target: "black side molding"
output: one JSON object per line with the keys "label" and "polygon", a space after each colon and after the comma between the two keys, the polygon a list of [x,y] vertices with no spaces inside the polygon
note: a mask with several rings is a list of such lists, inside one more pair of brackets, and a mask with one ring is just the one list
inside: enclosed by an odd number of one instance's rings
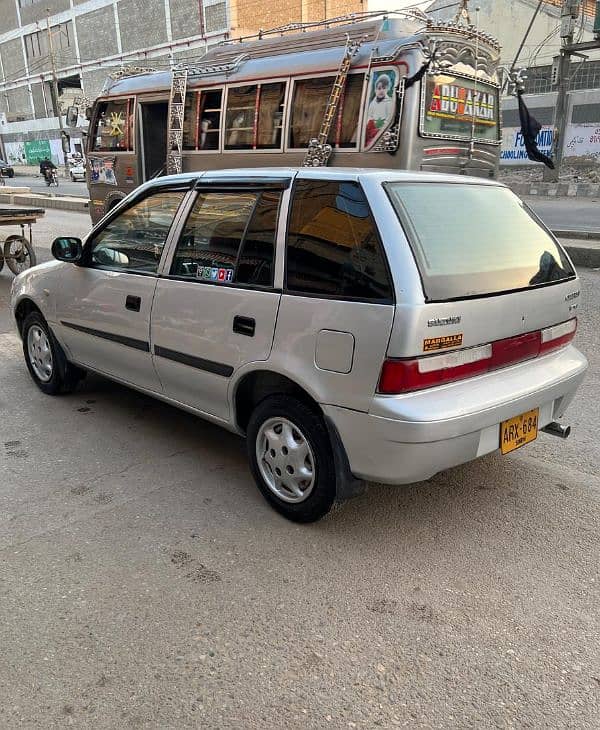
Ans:
{"label": "black side molding", "polygon": [[149,342],[116,334],[79,325],[65,321],[61,321],[62,325],[68,328],[94,336],[103,339],[127,346],[145,352],[150,352]]}
{"label": "black side molding", "polygon": [[292,177],[244,177],[236,178],[214,177],[204,176],[198,179],[194,187],[195,190],[201,190],[209,187],[211,191],[260,190],[284,190],[291,186]]}
{"label": "black side molding", "polygon": [[201,370],[215,374],[227,378],[231,376],[234,370],[232,366],[183,353],[159,346],[154,345],[154,354],[159,357],[170,360]]}

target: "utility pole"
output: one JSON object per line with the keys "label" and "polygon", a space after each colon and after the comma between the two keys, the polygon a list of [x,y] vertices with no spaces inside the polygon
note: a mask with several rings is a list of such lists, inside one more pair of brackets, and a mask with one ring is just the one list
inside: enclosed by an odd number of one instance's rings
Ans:
{"label": "utility pole", "polygon": [[48,44],[51,66],[52,75],[51,92],[52,103],[54,111],[58,116],[64,160],[64,175],[66,180],[69,175],[69,168],[66,153],[66,149],[67,145],[65,143],[68,138],[68,134],[64,128],[59,102],[59,94],[55,60],[52,37],[52,33],[50,29],[50,9],[46,8],[47,18],[47,28]]}
{"label": "utility pole", "polygon": [[600,0],[596,6],[596,14],[594,26],[594,40],[578,43],[573,42],[574,32],[579,16],[583,11],[581,0],[563,0],[561,16],[561,35],[562,45],[557,67],[556,83],[558,87],[558,95],[554,120],[552,157],[555,164],[555,170],[544,169],[544,180],[554,182],[558,181],[563,160],[565,138],[569,111],[568,96],[570,84],[571,62],[571,56],[579,56],[585,59],[587,56],[583,55],[582,51],[600,49]]}
{"label": "utility pole", "polygon": [[571,47],[573,43],[575,26],[581,9],[581,0],[563,0],[560,31],[561,43],[560,56],[558,60],[557,77],[557,100],[555,110],[553,129],[552,156],[555,165],[554,170],[544,169],[543,176],[544,180],[556,183],[559,179],[563,157],[564,139],[567,124],[570,80]]}

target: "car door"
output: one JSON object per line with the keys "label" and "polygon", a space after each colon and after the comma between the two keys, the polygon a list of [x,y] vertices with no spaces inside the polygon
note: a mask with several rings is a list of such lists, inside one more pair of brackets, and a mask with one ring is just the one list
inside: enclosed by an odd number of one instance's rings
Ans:
{"label": "car door", "polygon": [[201,185],[167,266],[169,270],[158,280],[151,322],[152,342],[155,365],[167,396],[220,419],[229,419],[228,388],[232,374],[246,363],[266,360],[270,354],[281,291],[274,287],[275,243],[279,208],[286,183],[269,183],[268,179],[262,184],[242,186],[227,182],[219,186]]}
{"label": "car door", "polygon": [[160,392],[162,387],[153,365],[150,353],[149,335],[150,313],[156,286],[158,268],[171,225],[186,191],[160,188],[147,191],[94,232],[86,242],[82,264],[72,267],[63,280],[63,287],[57,298],[57,317],[60,329],[59,336],[75,362],[142,388]]}

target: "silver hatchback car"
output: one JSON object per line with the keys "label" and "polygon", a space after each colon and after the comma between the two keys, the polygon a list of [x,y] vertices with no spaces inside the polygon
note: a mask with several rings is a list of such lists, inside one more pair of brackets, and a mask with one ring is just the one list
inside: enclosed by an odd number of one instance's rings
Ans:
{"label": "silver hatchback car", "polygon": [[569,430],[557,424],[584,376],[588,362],[572,344],[581,284],[563,248],[513,193],[498,183],[444,175],[325,168],[305,169],[276,168],[198,173],[162,178],[141,186],[108,214],[85,239],[57,238],[53,244],[54,261],[26,271],[14,280],[11,303],[31,376],[42,391],[53,395],[70,390],[89,369],[185,409],[246,436],[251,471],[266,500],[287,518],[304,523],[323,517],[335,503],[355,494],[365,479],[392,484],[413,483],[497,449],[506,454],[534,440],[542,430],[565,436]]}

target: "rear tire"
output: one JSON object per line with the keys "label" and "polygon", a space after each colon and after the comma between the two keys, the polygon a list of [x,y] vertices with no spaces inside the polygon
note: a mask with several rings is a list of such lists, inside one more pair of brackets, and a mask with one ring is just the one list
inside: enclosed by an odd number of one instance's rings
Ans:
{"label": "rear tire", "polygon": [[72,392],[80,380],[85,376],[85,372],[68,362],[62,348],[56,339],[46,321],[39,312],[32,312],[25,318],[22,329],[23,348],[26,364],[32,378],[40,390],[46,394],[53,395]]}
{"label": "rear tire", "polygon": [[267,398],[258,404],[251,416],[247,431],[247,445],[250,467],[258,488],[272,507],[289,520],[300,523],[309,523],[320,519],[331,510],[336,500],[337,487],[333,453],[326,426],[321,416],[301,401],[289,395],[275,395]]}

